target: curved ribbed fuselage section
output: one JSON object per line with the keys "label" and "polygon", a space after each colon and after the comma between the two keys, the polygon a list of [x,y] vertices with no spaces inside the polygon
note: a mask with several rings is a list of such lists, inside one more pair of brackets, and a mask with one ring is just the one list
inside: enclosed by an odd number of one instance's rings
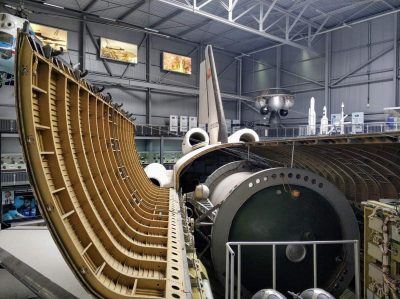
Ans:
{"label": "curved ribbed fuselage section", "polygon": [[135,146],[133,123],[116,107],[108,103],[101,94],[95,93],[87,82],[78,79],[70,69],[57,59],[44,57],[41,48],[28,35],[20,34],[18,41],[18,54],[16,79],[18,115],[22,143],[29,170],[31,181],[45,218],[55,240],[67,261],[85,287],[97,297],[110,298],[183,298],[184,286],[183,262],[182,240],[178,231],[179,203],[176,195],[170,190],[157,187],[150,182],[143,171]]}

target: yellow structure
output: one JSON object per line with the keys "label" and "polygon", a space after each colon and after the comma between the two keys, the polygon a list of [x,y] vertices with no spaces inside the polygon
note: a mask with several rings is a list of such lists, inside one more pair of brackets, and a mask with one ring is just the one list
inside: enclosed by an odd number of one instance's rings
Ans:
{"label": "yellow structure", "polygon": [[363,203],[364,207],[364,285],[365,297],[373,299],[382,298],[399,298],[400,294],[400,213],[399,206],[384,203],[376,201],[368,201]]}
{"label": "yellow structure", "polygon": [[110,104],[103,95],[94,92],[93,88],[62,62],[54,57],[45,57],[41,47],[26,34],[20,33],[18,39],[16,85],[19,127],[30,178],[46,222],[59,248],[75,274],[86,288],[96,297],[107,298],[185,298],[191,289],[185,281],[186,255],[181,224],[179,198],[175,191],[154,186],[144,173],[135,145],[133,124],[118,107]]}

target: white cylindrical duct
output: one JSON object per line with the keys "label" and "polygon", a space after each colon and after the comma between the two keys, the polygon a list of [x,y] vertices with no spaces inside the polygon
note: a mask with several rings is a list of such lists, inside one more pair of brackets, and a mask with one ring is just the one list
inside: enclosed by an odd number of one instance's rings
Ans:
{"label": "white cylindrical duct", "polygon": [[168,182],[168,176],[166,168],[161,164],[157,163],[151,163],[144,168],[144,170],[149,179],[156,185],[161,187],[165,186]]}
{"label": "white cylindrical duct", "polygon": [[246,128],[244,129],[242,129],[234,133],[230,136],[228,138],[228,142],[230,143],[249,142],[257,142],[259,141],[259,137],[257,133],[254,130]]}
{"label": "white cylindrical duct", "polygon": [[225,177],[225,178],[221,180],[210,195],[210,200],[213,204],[214,206],[225,200],[232,192],[232,191],[250,176],[253,174],[251,172],[243,171],[245,172],[240,172],[234,173]]}
{"label": "white cylindrical duct", "polygon": [[193,128],[186,133],[182,144],[182,151],[184,155],[194,150],[208,145],[210,141],[208,135],[206,131],[200,128]]}

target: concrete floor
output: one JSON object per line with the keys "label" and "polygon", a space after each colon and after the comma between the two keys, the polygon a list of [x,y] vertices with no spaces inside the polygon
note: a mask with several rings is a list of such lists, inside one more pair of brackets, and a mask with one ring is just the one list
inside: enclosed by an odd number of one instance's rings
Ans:
{"label": "concrete floor", "polygon": [[[32,226],[18,226],[0,231],[0,247],[16,257],[72,294],[79,298],[86,299],[93,298],[80,284],[66,263],[46,227]],[[23,285],[9,274],[6,270],[2,269],[0,272],[0,299],[7,298],[35,298],[35,296]]]}
{"label": "concrete floor", "polygon": [[37,296],[33,293],[24,285],[20,282],[6,270],[0,268],[0,299],[24,299],[37,298]]}

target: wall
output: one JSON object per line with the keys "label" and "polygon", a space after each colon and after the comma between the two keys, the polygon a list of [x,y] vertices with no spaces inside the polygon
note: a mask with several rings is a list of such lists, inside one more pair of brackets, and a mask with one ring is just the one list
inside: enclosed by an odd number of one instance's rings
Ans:
{"label": "wall", "polygon": [[[123,109],[134,113],[137,123],[146,123],[146,114],[150,114],[150,123],[157,125],[168,125],[170,114],[196,116],[198,112],[198,97],[194,92],[198,87],[199,62],[205,49],[198,44],[186,41],[154,35],[150,35],[150,51],[146,48],[148,44],[145,38],[145,33],[139,31],[102,24],[87,23],[88,27],[83,38],[84,60],[86,67],[89,71],[88,80],[99,85],[107,84],[105,92],[110,92],[113,96],[113,100],[124,104]],[[34,9],[42,14],[30,14],[30,21],[36,23],[68,30],[68,52],[62,55],[63,59],[74,64],[80,62],[81,36],[82,28],[80,20],[62,15],[55,15],[49,11]],[[108,60],[104,62],[99,56],[95,43],[99,44],[100,36],[125,42],[134,43],[139,45],[137,64],[128,65],[124,63]],[[217,69],[220,74],[220,85],[222,93],[237,93],[237,63],[233,54],[214,49]],[[192,57],[192,75],[184,75],[162,71],[162,51],[165,51]],[[225,108],[227,115],[237,115],[236,104],[231,104],[232,100],[228,100]],[[141,86],[146,81],[158,85],[150,90]],[[183,93],[177,88],[187,88],[193,92]],[[0,104],[9,103],[9,99],[5,100],[1,96]],[[165,92],[165,86],[178,90]],[[146,65],[148,61],[146,55],[150,52],[149,67]],[[105,64],[109,66],[112,76],[109,75]],[[149,68],[150,78],[145,77]],[[146,103],[146,98],[150,98],[150,105]]]}
{"label": "wall", "polygon": [[[341,102],[345,103],[345,113],[364,111],[366,115],[366,121],[384,121],[387,115],[382,112],[384,107],[397,106],[394,93],[395,85],[393,81],[395,60],[393,48],[395,37],[395,15],[393,14],[353,26],[349,28],[333,31],[330,38],[331,47],[326,48],[328,35],[317,36],[314,40],[312,45],[317,53],[310,53],[291,47],[283,46],[281,50],[281,87],[286,88],[295,93],[296,101],[294,108],[282,122],[287,125],[305,124],[307,120],[309,101],[312,96],[316,98],[316,110],[318,119],[322,116],[322,109],[326,100],[328,105],[328,112],[339,113]],[[276,54],[279,48],[274,48],[267,51],[261,52],[247,59],[244,68],[246,74],[243,82],[244,94],[256,96],[258,90],[276,85]],[[262,119],[248,108],[243,114],[245,119]],[[330,86],[325,97],[325,79],[326,75]],[[327,73],[325,75],[326,57],[329,64]],[[265,62],[269,64],[270,68],[263,70]],[[351,74],[339,82],[335,82],[347,74]],[[366,64],[367,60],[372,60],[377,57],[371,64]]]}

